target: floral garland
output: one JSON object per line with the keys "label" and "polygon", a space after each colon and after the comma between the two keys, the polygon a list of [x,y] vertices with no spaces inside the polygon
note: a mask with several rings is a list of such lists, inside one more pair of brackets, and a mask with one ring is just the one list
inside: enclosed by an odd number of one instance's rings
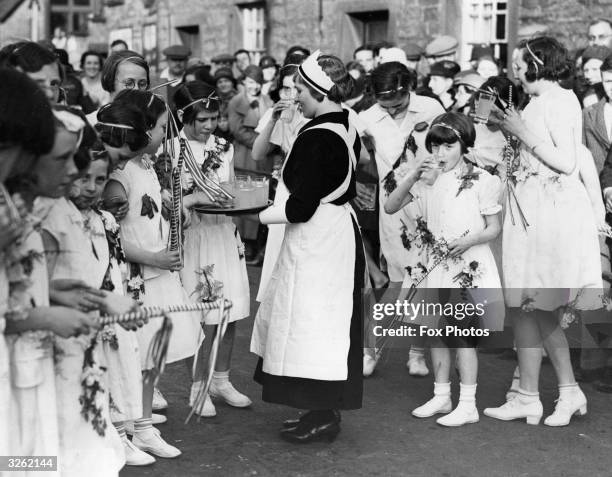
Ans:
{"label": "floral garland", "polygon": [[92,209],[95,213],[99,214],[102,220],[109,249],[110,258],[116,260],[117,264],[126,263],[126,258],[121,242],[120,235],[120,226],[114,219],[96,209]]}
{"label": "floral garland", "polygon": [[95,338],[91,345],[86,349],[84,359],[83,369],[81,379],[82,393],[79,398],[79,402],[81,406],[81,414],[85,421],[91,423],[97,434],[103,437],[107,428],[108,424],[103,415],[105,396],[106,391],[103,384],[103,380],[106,368],[99,365],[94,356],[94,350],[97,343]]}
{"label": "floral garland", "polygon": [[[405,141],[403,150],[399,157],[392,166],[392,170],[383,178],[382,185],[387,195],[391,194],[397,187],[397,182],[396,175],[401,179],[406,173],[406,169],[410,159],[414,160],[418,148],[412,132]],[[410,153],[410,158],[408,157],[408,153]]]}
{"label": "floral garland", "polygon": [[461,288],[465,289],[470,288],[477,288],[477,285],[474,285],[474,281],[482,277],[483,273],[483,267],[476,261],[471,261],[468,265],[463,268],[461,272],[456,275],[453,279],[454,282],[458,282]]}
{"label": "floral garland", "polygon": [[426,276],[428,272],[427,267],[420,262],[419,262],[413,267],[409,266],[405,267],[406,270],[410,278],[414,284],[421,282]]}
{"label": "floral garland", "polygon": [[474,184],[474,181],[479,180],[481,172],[474,171],[475,166],[471,162],[467,162],[467,170],[464,175],[460,177],[461,181],[457,192],[456,197],[458,197],[460,193],[464,190],[472,188]]}
{"label": "floral garland", "polygon": [[127,292],[131,295],[133,299],[141,303],[141,294],[145,294],[145,282],[144,282],[142,269],[140,265],[136,263],[130,262],[129,265],[129,279],[127,283]]}
{"label": "floral garland", "polygon": [[203,173],[208,176],[220,167],[223,162],[223,154],[229,151],[231,144],[225,139],[215,135],[213,135],[214,141],[214,145],[209,145],[208,141],[204,147],[204,161],[201,167]]}
{"label": "floral garland", "polygon": [[195,274],[199,277],[198,283],[193,293],[191,294],[198,294],[198,300],[202,302],[207,302],[214,301],[220,297],[220,294],[223,288],[223,283],[215,279],[213,274],[214,272],[214,263],[198,269]]}

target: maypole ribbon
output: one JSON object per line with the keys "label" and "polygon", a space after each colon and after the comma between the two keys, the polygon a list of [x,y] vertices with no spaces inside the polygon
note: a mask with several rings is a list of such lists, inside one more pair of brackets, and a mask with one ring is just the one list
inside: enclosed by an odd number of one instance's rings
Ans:
{"label": "maypole ribbon", "polygon": [[[230,320],[229,309],[223,309],[219,306],[219,323],[216,327],[216,332],[212,344],[208,362],[208,373],[205,385],[200,388],[194,402],[192,409],[186,419],[184,424],[187,424],[196,412],[202,409],[209,391],[215,369],[218,354],[220,346]],[[222,294],[219,300],[223,300]],[[201,418],[198,415],[198,420]],[[194,364],[194,371],[195,369],[195,362]]]}

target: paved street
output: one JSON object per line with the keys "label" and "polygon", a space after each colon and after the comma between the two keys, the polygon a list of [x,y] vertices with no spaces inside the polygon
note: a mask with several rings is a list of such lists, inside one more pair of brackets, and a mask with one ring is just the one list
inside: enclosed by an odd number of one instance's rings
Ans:
{"label": "paved street", "polygon": [[[428,399],[432,391],[432,378],[414,378],[409,376],[405,365],[407,350],[399,349],[389,350],[372,378],[365,381],[363,410],[343,413],[342,430],[334,444],[316,443],[300,446],[284,442],[277,436],[281,421],[296,414],[295,410],[262,402],[260,388],[252,379],[256,358],[248,352],[252,318],[239,323],[234,356],[233,382],[239,390],[249,395],[255,402],[250,410],[233,409],[219,402],[216,417],[183,424],[189,410],[187,403],[190,381],[185,364],[169,364],[159,386],[169,402],[168,423],[159,427],[166,439],[183,451],[183,455],[174,460],[159,459],[153,466],[142,468],[129,467],[121,473],[121,477],[152,476],[437,476],[459,477],[494,476],[556,476],[612,476],[612,396],[595,392],[590,385],[582,386],[589,400],[589,412],[587,416],[574,419],[568,428],[552,428],[526,425],[524,421],[500,422],[482,415],[479,423],[454,429],[442,428],[435,423],[435,418],[421,420],[411,417],[410,411]],[[498,405],[502,402],[515,363],[490,354],[481,354],[480,379],[477,404],[480,411],[486,407]],[[545,363],[541,387],[545,416],[552,412],[557,392],[552,367]],[[249,268],[251,284],[257,283],[260,268]],[[456,377],[452,395],[456,401],[458,390]],[[252,297],[257,288],[252,286]]]}

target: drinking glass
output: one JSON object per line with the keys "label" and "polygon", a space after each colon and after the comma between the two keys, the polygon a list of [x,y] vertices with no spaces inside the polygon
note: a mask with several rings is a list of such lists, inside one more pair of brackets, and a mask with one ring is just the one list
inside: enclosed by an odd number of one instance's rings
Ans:
{"label": "drinking glass", "polygon": [[479,123],[486,124],[489,118],[493,105],[495,101],[495,94],[483,91],[479,91],[477,98],[475,102],[475,110],[473,114],[474,121]]}

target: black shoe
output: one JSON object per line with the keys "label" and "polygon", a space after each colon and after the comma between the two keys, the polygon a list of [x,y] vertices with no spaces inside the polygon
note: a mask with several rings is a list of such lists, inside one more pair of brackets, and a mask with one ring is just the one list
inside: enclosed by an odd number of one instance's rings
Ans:
{"label": "black shoe", "polygon": [[[310,415],[312,411],[308,411],[302,415],[298,418],[285,420],[282,425],[283,429],[291,429],[297,427],[300,423],[308,420],[308,416]],[[341,423],[341,415],[339,411],[333,409],[334,417],[337,423]]]}
{"label": "black shoe", "polygon": [[612,394],[612,368],[607,367],[603,373],[602,377],[593,384],[596,390],[603,393]]}
{"label": "black shoe", "polygon": [[292,429],[285,429],[281,431],[281,437],[288,442],[297,443],[307,443],[315,441],[327,439],[330,443],[335,439],[340,431],[340,424],[334,419],[333,421],[321,424],[312,423],[312,424],[303,423]]}
{"label": "black shoe", "polygon": [[263,264],[264,258],[264,250],[261,250],[261,251],[257,253],[252,255],[251,258],[249,258],[245,257],[245,264],[248,266],[260,266]]}

